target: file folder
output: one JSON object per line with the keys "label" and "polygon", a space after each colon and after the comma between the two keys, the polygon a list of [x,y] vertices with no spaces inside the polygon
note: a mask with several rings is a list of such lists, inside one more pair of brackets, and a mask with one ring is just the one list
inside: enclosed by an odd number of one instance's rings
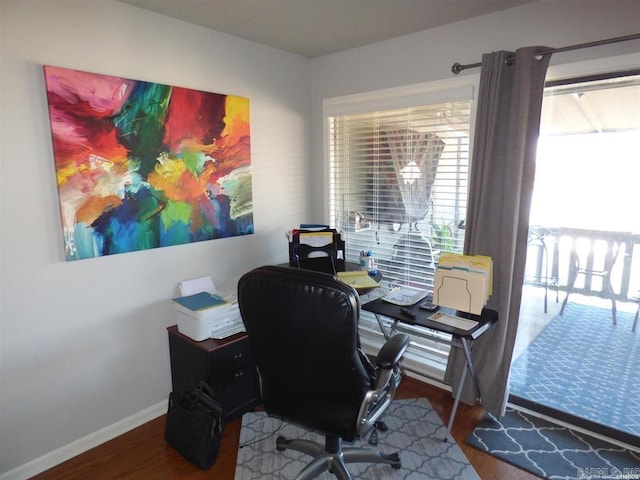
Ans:
{"label": "file folder", "polygon": [[433,303],[460,311],[480,315],[484,306],[492,292],[493,263],[491,257],[481,256],[472,256],[452,254],[445,254],[440,259],[435,273],[434,282]]}

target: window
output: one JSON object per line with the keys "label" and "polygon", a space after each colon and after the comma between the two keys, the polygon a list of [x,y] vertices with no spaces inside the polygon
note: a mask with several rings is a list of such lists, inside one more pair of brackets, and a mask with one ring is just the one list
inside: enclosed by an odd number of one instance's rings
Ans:
{"label": "window", "polygon": [[[440,254],[447,252],[461,252],[463,247],[468,185],[471,102],[471,91],[469,87],[460,98],[434,101],[430,98],[412,98],[413,105],[390,108],[368,108],[361,103],[351,106],[343,101],[338,108],[324,108],[327,114],[330,187],[329,208],[330,224],[346,234],[346,260],[356,262],[361,251],[371,251],[383,276],[384,287],[390,288],[396,285],[409,285],[432,290],[435,266]],[[419,347],[425,352],[433,354],[444,363],[449,348],[436,343]],[[379,330],[375,319],[371,319],[371,334]],[[363,311],[363,324],[366,331],[366,316]],[[374,107],[381,103],[371,102]]]}
{"label": "window", "polygon": [[[640,158],[637,153],[640,142],[640,70],[623,68],[600,74],[601,62],[592,62],[588,68],[580,64],[577,78],[569,67],[558,80],[547,82],[542,106],[540,134],[537,151],[535,184],[529,220],[531,241],[527,254],[527,268],[519,317],[518,330],[509,383],[510,401],[629,444],[640,445],[640,421],[633,421],[633,406],[628,401],[630,379],[637,375],[634,366],[638,363],[631,350],[616,340],[616,335],[630,336],[637,304],[630,300],[640,287],[640,236],[628,232],[640,233],[640,217],[637,213]],[[574,267],[571,252],[574,247],[583,268],[602,271],[613,253],[615,238],[621,239],[623,244],[610,271],[612,291],[616,296],[616,326],[612,321],[612,307],[607,283],[601,275],[581,274],[571,279]],[[549,348],[547,333],[557,331],[564,318],[568,323],[579,309],[580,322],[573,323],[574,331],[562,338],[553,338],[553,348]],[[537,375],[536,372],[550,372],[554,365],[571,365],[578,363],[589,373],[587,382],[579,370],[569,369],[549,375]],[[605,337],[606,348],[602,348],[586,321],[593,317],[597,330]],[[563,301],[572,283],[573,288],[563,311]],[[579,332],[587,332],[587,337],[579,339]],[[594,393],[602,392],[606,400]],[[573,392],[567,402],[567,391]],[[590,358],[595,368],[586,363]]]}

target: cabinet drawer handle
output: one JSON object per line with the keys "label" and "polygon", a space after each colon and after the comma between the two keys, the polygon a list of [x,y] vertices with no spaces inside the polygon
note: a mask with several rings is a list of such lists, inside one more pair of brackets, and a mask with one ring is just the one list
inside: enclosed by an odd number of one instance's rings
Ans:
{"label": "cabinet drawer handle", "polygon": [[242,377],[244,373],[243,372],[242,370],[238,371],[237,371],[234,376],[236,378]]}
{"label": "cabinet drawer handle", "polygon": [[243,354],[239,352],[234,355],[234,359],[241,359],[243,356]]}

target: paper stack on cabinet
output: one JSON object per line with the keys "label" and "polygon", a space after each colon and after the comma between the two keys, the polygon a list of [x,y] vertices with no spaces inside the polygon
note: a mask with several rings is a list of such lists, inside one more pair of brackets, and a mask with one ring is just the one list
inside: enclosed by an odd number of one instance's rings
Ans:
{"label": "paper stack on cabinet", "polygon": [[440,257],[435,273],[433,299],[433,303],[460,311],[479,315],[492,292],[493,263],[491,258],[486,256],[472,256],[456,254],[445,254]]}

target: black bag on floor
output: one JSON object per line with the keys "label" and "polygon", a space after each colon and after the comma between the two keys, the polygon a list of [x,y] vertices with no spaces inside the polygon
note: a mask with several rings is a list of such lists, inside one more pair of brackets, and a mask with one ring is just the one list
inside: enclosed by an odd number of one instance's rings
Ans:
{"label": "black bag on floor", "polygon": [[223,414],[221,406],[214,398],[213,390],[208,383],[201,381],[196,385],[181,392],[172,392],[170,396],[165,428],[165,440],[192,463],[202,469],[206,469],[213,465],[216,461],[223,429]]}

